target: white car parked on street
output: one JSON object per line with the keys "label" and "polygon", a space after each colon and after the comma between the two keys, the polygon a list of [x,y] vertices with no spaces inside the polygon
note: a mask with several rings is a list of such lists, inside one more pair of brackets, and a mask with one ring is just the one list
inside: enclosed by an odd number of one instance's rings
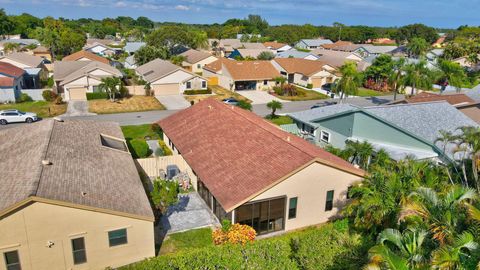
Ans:
{"label": "white car parked on street", "polygon": [[31,123],[37,121],[38,119],[37,115],[34,113],[24,112],[17,110],[13,109],[11,110],[4,110],[0,111],[0,123],[1,125],[5,125],[9,123],[22,122]]}

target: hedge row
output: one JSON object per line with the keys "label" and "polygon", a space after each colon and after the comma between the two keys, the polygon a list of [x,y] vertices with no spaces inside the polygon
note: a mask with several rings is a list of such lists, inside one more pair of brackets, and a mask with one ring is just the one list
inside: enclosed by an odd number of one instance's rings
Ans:
{"label": "hedge row", "polygon": [[[125,270],[170,269],[178,270],[197,269],[271,269],[326,269],[330,270],[343,269],[361,269],[368,259],[367,252],[371,243],[363,239],[358,235],[348,233],[348,229],[338,228],[338,224],[329,224],[318,228],[314,228],[277,237],[259,240],[245,246],[228,244],[228,245],[206,247],[190,251],[179,252],[175,254],[160,256],[121,268]],[[345,222],[341,221],[340,227]]]}
{"label": "hedge row", "polygon": [[94,92],[90,93],[86,93],[87,100],[103,99],[107,99],[109,98],[108,93],[104,92]]}
{"label": "hedge row", "polygon": [[207,94],[211,94],[212,92],[212,91],[209,87],[208,89],[196,90],[186,90],[184,91],[184,95],[196,95]]}

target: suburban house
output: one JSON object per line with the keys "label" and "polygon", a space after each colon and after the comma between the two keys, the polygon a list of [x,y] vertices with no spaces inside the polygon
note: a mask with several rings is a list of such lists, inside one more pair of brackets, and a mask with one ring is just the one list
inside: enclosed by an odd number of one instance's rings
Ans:
{"label": "suburban house", "polygon": [[388,45],[395,45],[396,43],[396,41],[389,38],[377,38],[373,39],[370,39],[366,42],[369,43],[373,44]]}
{"label": "suburban house", "polygon": [[341,46],[347,46],[354,45],[354,43],[347,41],[345,41],[339,40],[335,42],[330,44],[323,44],[319,49],[319,50],[324,49],[330,49],[328,50]]}
{"label": "suburban house", "polygon": [[40,81],[48,79],[48,70],[44,63],[44,59],[42,57],[26,54],[28,53],[11,53],[0,58],[0,62],[8,63],[13,65],[26,71],[24,78],[24,88],[38,89],[42,87]]}
{"label": "suburban house", "polygon": [[268,53],[272,53],[270,49],[236,49],[227,57],[234,59],[238,58],[243,59],[248,59],[248,58],[252,59],[256,59],[262,53],[266,52]]}
{"label": "suburban house", "polygon": [[305,52],[299,51],[295,49],[291,49],[286,51],[280,52],[276,54],[276,58],[298,58],[312,60],[318,60],[319,58],[318,56],[314,54],[309,52]]}
{"label": "suburban house", "polygon": [[62,58],[62,61],[95,61],[99,62],[110,65],[110,60],[106,58],[90,52],[83,50],[79,51],[69,55]]}
{"label": "suburban house", "polygon": [[349,45],[345,45],[337,46],[330,49],[333,50],[347,52],[351,52],[356,54],[363,58],[365,58],[371,56],[377,56],[383,54],[392,54],[399,47],[395,46],[377,46],[370,44],[353,44]]}
{"label": "suburban house", "polygon": [[320,148],[282,130],[253,113],[235,106],[230,106],[214,99],[209,98],[158,122],[162,129],[165,142],[173,150],[174,154],[182,156],[196,177],[191,179],[193,186],[219,220],[229,220],[233,223],[245,224],[253,227],[259,235],[296,229],[325,222],[335,218],[344,204],[348,201],[347,192],[350,186],[362,179],[365,173],[342,159],[327,152]]}
{"label": "suburban house", "polygon": [[464,94],[443,94],[443,95],[432,93],[422,92],[412,97],[390,103],[391,104],[405,104],[425,102],[445,101],[456,108],[470,118],[476,122],[480,124],[480,102],[476,101],[468,96]]}
{"label": "suburban house", "polygon": [[20,96],[22,87],[24,83],[23,79],[25,72],[24,70],[13,65],[8,63],[0,62],[0,103],[15,102]]}
{"label": "suburban house", "polygon": [[318,60],[336,68],[339,68],[347,62],[356,62],[358,71],[363,71],[371,64],[361,57],[355,53],[323,49],[318,49],[310,52],[318,56]]}
{"label": "suburban house", "polygon": [[52,61],[51,53],[49,49],[43,46],[39,46],[37,47],[30,52],[35,56],[40,57],[49,61],[49,62],[53,62]]}
{"label": "suburban house", "polygon": [[335,66],[333,67],[321,61],[315,60],[309,60],[298,58],[279,58],[272,60],[272,63],[277,70],[286,78],[288,83],[297,84],[306,87],[310,85],[314,88],[319,88],[328,83],[333,83],[337,79]]}
{"label": "suburban house", "polygon": [[[480,69],[480,62],[479,62],[475,64],[470,61],[468,56],[462,56],[464,57],[457,58],[451,61],[458,63],[461,66],[465,68],[467,68],[473,71],[479,71]],[[479,53],[476,57],[480,59],[480,54]]]}
{"label": "suburban house", "polygon": [[195,73],[199,73],[201,74],[203,70],[203,67],[207,64],[209,64],[217,60],[217,58],[209,53],[196,50],[192,49],[190,49],[180,54],[180,55],[185,57],[185,61],[182,63],[182,67],[186,69]]}
{"label": "suburban house", "polygon": [[150,84],[151,89],[155,95],[177,95],[182,94],[186,90],[196,90],[207,89],[207,80],[199,75],[186,70],[165,60],[160,59],[156,59],[136,68],[135,71],[137,75]]}
{"label": "suburban house", "polygon": [[263,61],[259,60],[251,61],[239,61],[223,58],[204,66],[203,71],[203,76],[209,79],[211,83],[219,85],[224,88],[232,91],[245,90],[268,90],[276,85],[274,78],[281,76],[279,72],[270,61]]}
{"label": "suburban house", "polygon": [[0,238],[0,250],[2,258],[8,257],[11,265],[3,269],[98,269],[115,268],[155,256],[154,239],[154,217],[150,204],[118,123],[90,121],[61,121],[47,119],[30,125],[0,130],[0,137],[9,139],[0,141],[0,166],[3,170],[0,176],[0,230],[3,234]]}
{"label": "suburban house", "polygon": [[123,47],[123,51],[129,54],[130,55],[132,55],[138,50],[142,47],[146,45],[146,43],[144,42],[126,42],[125,46]]}
{"label": "suburban house", "polygon": [[376,151],[383,149],[395,160],[399,160],[410,157],[420,160],[429,159],[439,162],[449,163],[453,158],[452,151],[457,145],[451,144],[445,146],[446,153],[443,152],[443,146],[441,142],[437,142],[441,130],[449,131],[458,135],[458,128],[464,126],[477,126],[479,125],[445,101],[439,102],[391,105],[386,105],[362,108],[348,104],[339,104],[288,114],[297,126],[297,133],[307,140],[320,146],[330,145],[343,149],[348,141],[368,141]]}
{"label": "suburban house", "polygon": [[333,43],[331,40],[327,39],[301,39],[301,40],[297,42],[294,46],[296,48],[304,49],[309,50],[313,50],[319,48],[323,45],[327,44],[331,44]]}
{"label": "suburban house", "polygon": [[6,54],[4,50],[4,44],[8,43],[12,43],[19,44],[20,48],[24,48],[26,46],[30,45],[34,45],[39,46],[40,44],[40,42],[38,40],[34,39],[22,39],[17,36],[18,37],[6,39],[0,41],[0,56],[2,56]]}
{"label": "suburban house", "polygon": [[266,48],[270,49],[273,53],[277,53],[289,50],[293,48],[289,45],[284,43],[274,42],[264,42],[263,44]]}
{"label": "suburban house", "polygon": [[265,49],[266,47],[261,43],[243,42],[239,39],[220,39],[222,40],[214,39],[208,39],[209,44],[212,52],[220,52],[221,56],[227,56],[231,54],[235,49],[243,48],[244,49]]}
{"label": "suburban house", "polygon": [[119,49],[112,48],[108,45],[112,42],[111,40],[99,39],[87,39],[87,42],[83,49],[92,53],[104,56],[111,56],[116,54]]}
{"label": "suburban house", "polygon": [[86,100],[86,93],[98,92],[102,90],[98,87],[101,83],[102,78],[109,77],[124,77],[121,71],[107,64],[96,61],[56,61],[54,64],[54,79],[56,92],[63,95],[64,100]]}

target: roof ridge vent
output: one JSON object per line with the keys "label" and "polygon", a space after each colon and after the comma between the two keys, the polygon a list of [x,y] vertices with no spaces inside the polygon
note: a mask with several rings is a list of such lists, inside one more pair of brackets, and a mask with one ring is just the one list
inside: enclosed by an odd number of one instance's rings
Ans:
{"label": "roof ridge vent", "polygon": [[47,166],[48,165],[52,165],[52,162],[49,160],[46,159],[42,160],[42,165]]}

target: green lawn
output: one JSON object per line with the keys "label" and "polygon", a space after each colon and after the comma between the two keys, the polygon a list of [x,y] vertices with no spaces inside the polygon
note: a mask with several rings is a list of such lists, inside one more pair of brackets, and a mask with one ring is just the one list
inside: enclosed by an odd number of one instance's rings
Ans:
{"label": "green lawn", "polygon": [[276,125],[280,125],[291,124],[293,123],[293,119],[288,116],[278,116],[278,115],[274,118],[272,120],[271,115],[269,115],[264,118]]}
{"label": "green lawn", "polygon": [[43,101],[33,101],[31,102],[26,102],[10,104],[0,104],[0,110],[11,109],[15,109],[26,112],[32,112],[37,114],[39,118],[44,118],[57,116],[66,113],[67,104],[63,104],[57,105],[51,102]]}
{"label": "green lawn", "polygon": [[298,95],[294,96],[282,96],[274,94],[274,96],[275,96],[283,100],[295,101],[310,100],[315,100],[326,99],[329,97],[328,96],[312,90],[307,90],[297,87],[296,90],[297,88]]}
{"label": "green lawn", "polygon": [[212,234],[212,230],[209,228],[202,228],[189,231],[168,235],[162,244],[160,249],[159,254],[160,255],[171,253],[206,247],[209,246],[213,246]]}
{"label": "green lawn", "polygon": [[[127,143],[127,145],[134,158],[144,158],[149,156],[152,154],[146,142],[147,137],[152,140],[160,140],[162,137],[162,135],[153,131],[151,128],[151,124],[146,124],[142,125],[122,126],[121,128]],[[163,140],[160,144],[162,145]]]}
{"label": "green lawn", "polygon": [[389,95],[392,93],[388,92],[382,92],[373,90],[360,87],[358,90],[357,96],[363,97],[378,96]]}

